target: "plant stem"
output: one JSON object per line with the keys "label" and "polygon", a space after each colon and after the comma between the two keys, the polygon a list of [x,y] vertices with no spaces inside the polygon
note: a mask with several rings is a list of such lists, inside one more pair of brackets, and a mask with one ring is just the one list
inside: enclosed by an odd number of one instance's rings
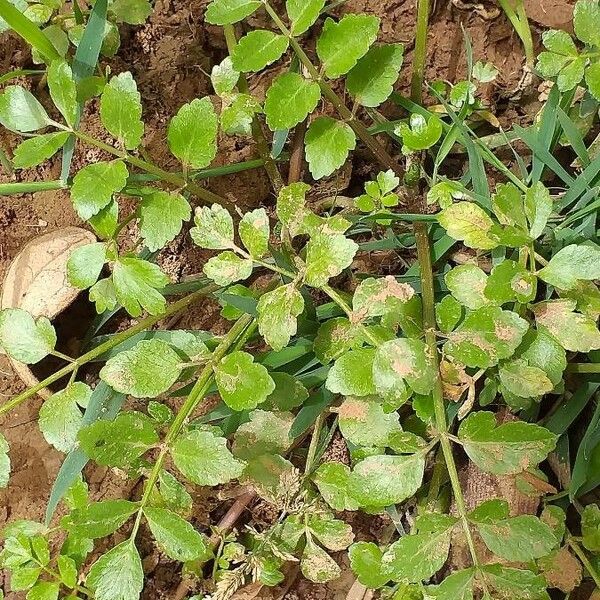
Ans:
{"label": "plant stem", "polygon": [[572,363],[567,365],[566,372],[574,373],[587,374],[596,374],[600,373],[600,363]]}
{"label": "plant stem", "polygon": [[[266,138],[258,115],[254,115],[251,126],[252,128],[252,135],[255,141],[259,155],[264,162],[265,170],[277,195],[284,186],[284,182],[275,162],[271,156]],[[234,25],[225,25],[223,27],[228,50],[231,56],[237,44],[237,39],[235,33]],[[238,83],[238,88],[241,93],[246,94],[250,93],[248,82],[245,74],[241,74]]]}
{"label": "plant stem", "polygon": [[430,12],[430,0],[418,0],[416,33],[415,36],[415,47],[413,57],[413,68],[411,82],[411,100],[416,103],[420,104],[422,103],[425,66],[427,46],[427,30]]}
{"label": "plant stem", "polygon": [[235,323],[219,344],[212,354],[211,358],[206,364],[182,407],[177,414],[167,433],[159,454],[147,482],[130,538],[135,540],[141,521],[143,510],[149,501],[154,487],[157,482],[167,456],[172,444],[180,433],[187,420],[205,396],[212,383],[214,375],[214,369],[219,362],[227,353],[253,321],[253,317],[249,315],[244,315]]}
{"label": "plant stem", "polygon": [[430,356],[434,363],[437,375],[432,393],[434,405],[436,427],[454,495],[456,506],[474,566],[479,569],[479,560],[467,517],[467,511],[463,494],[448,432],[442,382],[439,370],[439,357],[437,347],[435,309],[435,301],[431,252],[427,227],[424,223],[414,223],[418,260],[421,270],[423,313],[423,323],[425,334],[425,340],[429,350]]}
{"label": "plant stem", "polygon": [[404,175],[404,171],[381,144],[372,136],[368,130],[352,113],[329,85],[321,76],[319,72],[298,42],[267,0],[263,0],[264,7],[269,15],[280,30],[288,39],[291,46],[301,62],[305,67],[313,80],[319,84],[324,95],[336,109],[340,116],[344,119],[357,135],[370,150],[379,163],[391,170],[401,179]]}
{"label": "plant stem", "polygon": [[594,581],[598,589],[600,589],[600,575],[590,561],[584,551],[579,544],[572,536],[567,539],[568,544],[582,563]]}
{"label": "plant stem", "polygon": [[0,184],[0,196],[9,195],[28,193],[33,193],[41,191],[57,190],[66,188],[67,184],[61,180],[55,180],[51,181],[17,182]]}
{"label": "plant stem", "polygon": [[23,392],[4,404],[0,408],[0,416],[15,408],[41,390],[89,362],[97,358],[134,335],[147,329],[163,319],[189,306],[198,299],[219,289],[217,285],[211,285],[192,293],[167,307],[163,314],[147,317],[131,328],[115,335],[108,340],[82,355],[73,362]]}
{"label": "plant stem", "polygon": [[166,171],[154,164],[134,156],[125,151],[120,150],[112,146],[94,138],[81,131],[76,130],[71,132],[85,142],[126,161],[142,170],[157,176],[160,179],[171,184],[177,188],[185,188],[206,203],[216,203],[224,207],[233,208],[232,203],[226,199],[214,193],[207,189],[188,181],[182,176],[178,174]]}

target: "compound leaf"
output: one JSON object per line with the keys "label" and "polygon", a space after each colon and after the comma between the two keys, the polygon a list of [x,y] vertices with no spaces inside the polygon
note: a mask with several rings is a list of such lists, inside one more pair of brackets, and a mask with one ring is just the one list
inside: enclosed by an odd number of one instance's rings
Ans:
{"label": "compound leaf", "polygon": [[21,86],[12,85],[6,87],[2,94],[0,94],[0,123],[9,130],[19,133],[23,133],[35,131],[50,125],[50,119],[42,105],[39,102],[31,93]]}
{"label": "compound leaf", "polygon": [[63,525],[71,534],[91,539],[101,538],[111,534],[121,527],[138,509],[138,503],[119,499],[91,503],[84,508],[72,511],[63,521]]}
{"label": "compound leaf", "polygon": [[13,159],[13,166],[18,169],[28,168],[39,164],[53,156],[65,143],[69,136],[69,132],[59,132],[41,135],[24,140],[15,149]]}

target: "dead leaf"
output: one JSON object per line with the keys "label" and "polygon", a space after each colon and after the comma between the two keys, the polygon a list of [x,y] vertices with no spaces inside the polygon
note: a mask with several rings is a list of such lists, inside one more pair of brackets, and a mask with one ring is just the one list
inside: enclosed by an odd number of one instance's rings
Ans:
{"label": "dead leaf", "polygon": [[581,583],[583,572],[580,562],[571,553],[567,547],[563,547],[555,553],[549,557],[544,558],[539,561],[539,565],[549,587],[556,588],[565,593],[570,593]]}
{"label": "dead leaf", "polygon": [[[67,280],[67,262],[72,251],[76,248],[97,241],[91,232],[75,227],[67,227],[39,236],[32,240],[19,252],[10,265],[5,278],[0,299],[0,308],[21,308],[28,311],[35,317],[44,316],[52,320],[68,307],[81,291],[70,286]],[[28,387],[37,384],[38,380],[27,366],[9,358],[13,369]],[[49,390],[45,389],[38,393],[46,399],[50,394]]]}
{"label": "dead leaf", "polygon": [[231,600],[252,600],[256,598],[265,585],[259,582],[254,582],[238,590],[231,596]]}

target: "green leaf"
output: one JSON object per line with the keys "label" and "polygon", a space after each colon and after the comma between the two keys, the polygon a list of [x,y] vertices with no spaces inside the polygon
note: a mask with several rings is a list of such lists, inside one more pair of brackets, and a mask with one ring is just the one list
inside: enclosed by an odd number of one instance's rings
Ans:
{"label": "green leaf", "polygon": [[600,509],[597,504],[590,504],[585,506],[582,515],[581,520],[582,542],[585,548],[591,552],[600,552]]}
{"label": "green leaf", "polygon": [[546,374],[555,387],[562,381],[563,373],[567,365],[566,353],[563,347],[551,336],[546,332],[534,330],[530,330],[525,338],[519,350],[519,357],[526,360],[529,365],[543,370]]}
{"label": "green leaf", "polygon": [[265,67],[281,58],[288,48],[289,41],[285,36],[266,30],[257,29],[250,32],[240,39],[231,56],[233,66],[237,71],[244,72],[256,72],[260,71]]}
{"label": "green leaf", "polygon": [[255,363],[252,355],[242,351],[235,351],[222,359],[215,369],[215,378],[220,395],[225,403],[234,410],[243,410],[252,409],[266,400],[269,395],[274,391],[275,385],[266,368],[262,365]]}
{"label": "green leaf", "polygon": [[71,451],[77,444],[77,435],[82,423],[82,414],[79,407],[86,407],[92,393],[91,387],[81,382],[74,382],[65,389],[54,394],[44,402],[39,413],[39,427],[47,442],[59,450],[66,453]]}
{"label": "green leaf", "polygon": [[106,537],[121,527],[139,508],[139,503],[120,499],[92,503],[83,509],[77,509],[73,511],[63,520],[62,524],[71,534],[91,539]]}
{"label": "green leaf", "polygon": [[552,382],[541,368],[534,366],[528,365],[526,361],[521,359],[514,359],[500,364],[499,369],[499,378],[501,383],[510,393],[523,398],[529,398],[541,396],[550,392],[554,387]]}
{"label": "green leaf", "polygon": [[139,146],[144,132],[144,125],[141,119],[142,112],[141,97],[136,84],[130,72],[123,72],[116,76],[113,76],[103,90],[100,103],[100,116],[102,123],[109,133],[119,140],[127,150],[133,150]]}
{"label": "green leaf", "polygon": [[483,522],[477,523],[478,530],[487,547],[498,557],[514,562],[525,562],[540,558],[549,554],[557,545],[558,541],[550,527],[535,516],[531,515],[521,515],[491,522]]}
{"label": "green leaf", "polygon": [[303,552],[300,564],[302,574],[309,580],[316,583],[325,583],[338,578],[342,571],[335,561],[331,558],[328,553],[309,539]]}
{"label": "green leaf", "polygon": [[38,362],[54,350],[57,339],[54,328],[48,319],[44,317],[39,317],[35,320],[28,312],[17,308],[8,308],[0,311],[0,346],[11,358],[26,364],[33,364]]}
{"label": "green leaf", "polygon": [[400,312],[404,304],[414,297],[414,289],[408,284],[398,282],[394,276],[389,275],[382,278],[367,278],[360,282],[354,293],[352,304],[354,322],[359,322],[370,317],[382,317],[388,314]]}
{"label": "green leaf", "polygon": [[597,0],[578,0],[575,6],[573,17],[573,22],[575,33],[578,39],[586,44],[593,46],[600,46],[600,33],[599,29],[600,19],[600,7]]}
{"label": "green leaf", "polygon": [[291,446],[290,430],[294,416],[290,413],[282,413],[260,410],[254,410],[249,415],[250,421],[241,425],[235,433],[232,451],[235,456],[243,460],[249,460],[265,454],[282,454]]}
{"label": "green leaf", "polygon": [[181,231],[183,221],[189,220],[191,216],[191,209],[187,200],[180,194],[147,188],[150,193],[145,193],[139,206],[140,222],[140,233],[147,248],[151,251],[159,250],[174,239]]}
{"label": "green leaf", "polygon": [[160,495],[170,510],[183,514],[189,514],[193,505],[193,501],[191,496],[186,489],[184,485],[177,480],[172,474],[165,470],[161,470],[159,477],[159,491]]}
{"label": "green leaf", "polygon": [[259,208],[244,214],[239,224],[239,232],[240,238],[248,251],[253,258],[260,258],[267,253],[270,233],[270,228],[268,216],[264,208]]}
{"label": "green leaf", "polygon": [[497,564],[492,565],[485,565],[481,567],[481,575],[485,578],[486,584],[494,590],[494,600],[512,600],[516,598],[520,600],[549,600],[549,596],[546,590],[547,585],[544,577],[540,575],[536,575],[530,571],[518,569]]}
{"label": "green leaf", "polygon": [[349,548],[349,557],[352,570],[361,584],[372,589],[377,589],[384,586],[391,578],[387,568],[382,562],[383,553],[377,545],[371,542],[366,542],[362,541],[354,544]]}
{"label": "green leaf", "polygon": [[341,520],[333,518],[331,514],[314,514],[308,520],[308,526],[312,535],[326,548],[331,551],[340,551],[344,550],[353,542],[354,538],[352,527]]}
{"label": "green leaf", "polygon": [[436,600],[473,600],[473,584],[475,568],[469,568],[460,571],[456,571],[445,578],[441,584],[434,586],[427,586],[426,591],[427,595]]}
{"label": "green leaf", "polygon": [[356,136],[348,124],[326,116],[319,116],[311,123],[306,133],[306,156],[311,174],[315,180],[331,175],[344,164],[350,151],[356,147]]}
{"label": "green leaf", "polygon": [[510,302],[518,302],[524,304],[533,300],[535,297],[537,289],[537,280],[535,276],[517,262],[510,260],[505,260],[494,267],[490,275],[487,279],[484,292],[486,298],[500,305]]}
{"label": "green leaf", "polygon": [[306,118],[316,107],[321,97],[321,91],[318,83],[307,80],[302,75],[292,72],[287,72],[276,77],[266,94],[264,109],[268,126],[273,131],[281,129],[291,129]]}
{"label": "green leaf", "polygon": [[69,136],[69,132],[58,132],[38,136],[27,139],[21,142],[15,149],[13,159],[13,164],[14,168],[21,169],[35,166],[52,157],[65,143]]}
{"label": "green leaf", "polygon": [[310,190],[310,186],[302,182],[297,182],[284,187],[280,191],[278,195],[276,210],[277,216],[280,221],[289,231],[292,238],[304,232],[303,222],[306,216],[309,212],[305,205],[305,199],[306,193]]}
{"label": "green leaf", "polygon": [[141,25],[145,23],[148,18],[152,13],[152,7],[149,0],[114,0],[110,5],[110,12],[114,15],[116,23],[126,23],[132,25]]}
{"label": "green leaf", "polygon": [[467,247],[479,249],[493,249],[498,245],[496,241],[490,237],[490,231],[494,223],[484,210],[474,203],[468,202],[458,202],[444,209],[438,216],[439,223],[446,229],[448,235],[454,239],[464,242]]}
{"label": "green leaf", "polygon": [[353,498],[363,507],[379,509],[402,502],[415,494],[422,484],[425,462],[424,456],[420,454],[402,456],[382,455],[370,456],[359,462],[354,468],[349,478],[349,489]]}
{"label": "green leaf", "polygon": [[279,455],[264,454],[250,460],[247,465],[240,480],[240,484],[246,486],[251,486],[258,496],[266,500],[271,504],[275,504],[288,490],[286,483],[296,478],[294,465]]}
{"label": "green leaf", "polygon": [[452,331],[460,321],[463,313],[463,309],[460,303],[452,295],[445,295],[442,299],[436,306],[436,318],[438,326],[443,333],[448,333]]}
{"label": "green leaf", "polygon": [[59,593],[59,584],[45,581],[42,581],[35,584],[35,586],[26,594],[26,600],[57,600]]}
{"label": "green leaf", "polygon": [[99,162],[85,166],[74,176],[71,188],[71,197],[76,211],[82,220],[87,220],[104,208],[110,203],[114,194],[121,191],[125,187],[129,173],[123,161],[117,160],[110,162]]}
{"label": "green leaf", "polygon": [[416,519],[417,533],[403,536],[397,541],[392,544],[384,554],[382,559],[383,567],[393,581],[407,581],[411,583],[417,583],[430,578],[441,569],[448,557],[450,546],[452,531],[457,521],[455,517],[439,514],[426,514]]}
{"label": "green leaf", "polygon": [[533,239],[537,239],[542,233],[546,225],[548,219],[552,211],[553,202],[549,192],[545,186],[539,181],[531,188],[527,190],[524,200],[524,208],[527,219],[530,225],[530,235]]}
{"label": "green leaf", "polygon": [[288,345],[291,338],[297,332],[297,317],[304,311],[304,300],[301,293],[297,290],[294,284],[287,284],[261,296],[258,303],[257,308],[259,331],[266,341],[274,350],[279,351]]}
{"label": "green leaf", "polygon": [[0,488],[4,488],[8,485],[10,474],[11,468],[11,464],[9,456],[8,457],[9,446],[3,434],[0,433]]}
{"label": "green leaf", "polygon": [[373,362],[375,355],[375,349],[371,348],[358,348],[347,352],[338,358],[329,371],[326,382],[326,386],[328,390],[335,394],[360,396],[358,397],[373,395],[376,391],[375,385],[373,381]]}
{"label": "green leaf", "polygon": [[400,44],[386,44],[372,47],[364,57],[360,59],[356,65],[349,73],[346,79],[346,88],[358,104],[368,107],[377,107],[387,100],[393,91],[393,87],[397,80],[403,63],[404,55],[404,46]]}
{"label": "green leaf", "polygon": [[206,555],[208,551],[207,545],[202,535],[189,523],[175,513],[163,508],[152,508],[148,507],[143,510],[150,529],[158,545],[162,548],[169,558],[182,562],[186,562],[196,560]]}
{"label": "green leaf", "polygon": [[569,290],[575,287],[579,280],[594,280],[600,278],[600,247],[590,242],[578,245],[574,244],[564,247],[555,254],[547,265],[538,272],[539,277],[547,283],[563,290]]}
{"label": "green leaf", "polygon": [[584,76],[585,63],[585,59],[581,58],[573,60],[562,69],[558,75],[557,80],[557,86],[561,92],[569,91],[575,88],[580,83]]}
{"label": "green leaf", "polygon": [[111,278],[106,278],[96,282],[89,290],[89,297],[90,301],[95,303],[96,307],[96,312],[100,314],[108,310],[114,310],[118,305],[115,289]]}
{"label": "green leaf", "polygon": [[365,55],[377,37],[380,22],[378,18],[372,15],[362,14],[347,14],[337,23],[331,18],[326,19],[322,32],[317,42],[317,54],[322,64],[325,74],[330,78],[336,78],[347,73],[356,65],[357,61]]}
{"label": "green leaf", "polygon": [[427,121],[424,116],[414,112],[410,117],[410,126],[402,121],[395,130],[396,135],[401,136],[403,141],[403,153],[407,154],[411,152],[423,151],[432,147],[440,140],[443,132],[443,127],[441,119],[433,114]]}
{"label": "green leaf", "polygon": [[79,105],[77,95],[77,88],[71,68],[67,62],[63,60],[57,60],[52,62],[47,71],[48,85],[51,97],[53,102],[65,119],[66,123],[71,127],[75,127],[79,118]]}
{"label": "green leaf", "polygon": [[172,456],[175,465],[186,478],[197,485],[212,486],[222,484],[239,477],[244,469],[244,463],[234,458],[228,449],[226,439],[219,437],[208,431],[193,430],[179,437],[175,442],[172,449]]}
{"label": "green leaf", "polygon": [[225,286],[235,282],[245,280],[252,274],[253,266],[252,260],[239,257],[234,252],[227,250],[209,259],[205,264],[203,268],[204,273],[218,285]]}
{"label": "green leaf", "polygon": [[119,207],[117,202],[113,199],[110,203],[87,221],[92,227],[97,236],[105,240],[113,237],[117,231],[119,216]]}
{"label": "green leaf", "polygon": [[556,443],[556,436],[545,428],[537,425],[520,421],[508,422],[497,426],[494,413],[481,411],[469,415],[462,423],[459,430],[459,437],[467,454],[480,469],[496,475],[506,475],[519,473],[535,466],[545,459],[554,448]]}
{"label": "green leaf", "polygon": [[50,125],[50,120],[44,108],[32,94],[21,86],[12,85],[6,87],[0,97],[0,123],[9,130],[20,133],[32,132]]}
{"label": "green leaf", "polygon": [[523,205],[522,196],[520,190],[512,183],[498,185],[492,199],[492,208],[499,221],[503,225],[513,225],[523,230],[527,230],[527,223]]}
{"label": "green leaf", "polygon": [[211,82],[216,94],[221,97],[233,91],[239,81],[240,73],[233,68],[232,62],[230,57],[226,57],[221,63],[214,66],[211,72]]}
{"label": "green leaf", "polygon": [[346,268],[350,266],[359,247],[355,242],[347,238],[343,234],[329,233],[316,233],[309,241],[306,248],[306,269],[304,277],[305,284],[315,287],[321,287],[327,285],[329,279],[338,275]]}
{"label": "green leaf", "polygon": [[488,279],[484,271],[476,265],[472,264],[464,264],[453,268],[445,274],[444,279],[447,286],[452,295],[463,305],[469,308],[474,309],[490,304],[490,300],[484,293]]}
{"label": "green leaf", "polygon": [[359,333],[361,329],[344,317],[338,317],[324,322],[319,328],[317,335],[314,341],[314,352],[319,361],[323,364],[327,364],[338,358],[352,347],[358,344],[360,338]]}
{"label": "green leaf", "polygon": [[210,207],[204,206],[196,209],[194,219],[195,227],[190,230],[190,234],[194,242],[202,248],[215,250],[232,248],[234,244],[234,227],[232,218],[229,212],[218,204],[214,204]]}
{"label": "green leaf", "polygon": [[154,423],[146,416],[138,412],[125,412],[118,415],[114,421],[99,420],[80,430],[78,437],[81,447],[89,457],[99,464],[107,466],[126,468],[160,441]]}
{"label": "green leaf", "polygon": [[209,98],[205,97],[201,99],[195,99],[191,102],[183,105],[169,123],[167,134],[167,138],[170,151],[185,165],[193,169],[201,169],[207,167],[214,160],[217,150],[216,142],[218,129],[218,119],[213,106]]}
{"label": "green leaf", "polygon": [[577,56],[578,54],[577,48],[570,34],[562,30],[551,30],[543,32],[542,39],[544,45],[549,51],[560,55],[569,56]]}
{"label": "green leaf", "polygon": [[291,32],[293,36],[298,36],[305,32],[315,23],[319,16],[325,5],[325,0],[286,0],[286,10],[291,23]]}
{"label": "green leaf", "polygon": [[533,308],[537,326],[545,329],[568,351],[587,353],[592,350],[600,349],[600,333],[594,319],[585,315],[574,312],[577,302],[571,298],[537,303]]}
{"label": "green leaf", "polygon": [[309,393],[303,384],[296,378],[286,373],[280,372],[274,372],[271,376],[276,386],[274,392],[268,396],[267,404],[272,410],[288,411],[301,406],[307,400]]}
{"label": "green leaf", "polygon": [[107,259],[107,248],[105,243],[97,242],[78,247],[72,251],[67,262],[67,275],[69,284],[80,289],[85,289],[92,286],[97,280]]}
{"label": "green leaf", "polygon": [[480,308],[468,314],[461,325],[448,335],[448,340],[444,347],[444,351],[469,367],[488,368],[497,364],[499,360],[511,357],[521,342],[529,327],[529,323],[513,312],[503,310],[499,307],[492,306]]}
{"label": "green leaf", "polygon": [[585,79],[590,93],[595,99],[600,101],[600,63],[596,62],[588,67],[585,72]]}
{"label": "green leaf", "polygon": [[378,394],[382,395],[387,401],[397,405],[404,403],[411,394],[406,388],[407,384],[411,389],[420,394],[427,394],[432,390],[436,380],[436,369],[425,343],[421,340],[417,339],[400,338],[384,342],[377,348],[373,364],[373,378]]}
{"label": "green leaf", "polygon": [[223,25],[232,24],[237,22],[252,14],[262,4],[260,0],[213,0],[209,5],[206,11],[205,18],[208,23],[216,25]]}
{"label": "green leaf", "polygon": [[489,63],[484,63],[481,61],[477,61],[473,67],[473,77],[482,83],[489,83],[495,80],[499,74],[499,70],[493,64]]}
{"label": "green leaf", "polygon": [[144,575],[141,560],[133,540],[126,540],[109,551],[98,559],[92,566],[86,580],[86,586],[93,590],[95,600],[138,600],[144,586]]}
{"label": "green leaf", "polygon": [[349,493],[349,488],[350,468],[342,463],[336,462],[327,462],[320,465],[314,476],[314,481],[321,495],[330,507],[337,511],[350,510],[356,510],[360,507],[357,502]]}
{"label": "green leaf", "polygon": [[160,269],[157,265],[141,259],[133,258],[119,258],[113,268],[113,281],[115,294],[118,301],[132,317],[139,317],[144,309],[153,316],[164,312],[166,305],[166,300],[155,288],[161,288],[169,283],[169,279]]}
{"label": "green leaf", "polygon": [[363,399],[354,397],[347,397],[337,410],[338,414],[340,431],[346,440],[355,445],[384,447],[388,445],[392,433],[400,430],[399,418],[397,412],[385,413],[381,405],[376,399],[370,398]]}
{"label": "green leaf", "polygon": [[64,555],[59,555],[57,559],[57,563],[62,584],[71,589],[77,585],[78,571],[77,566],[74,560],[68,556]]}
{"label": "green leaf", "polygon": [[182,360],[169,344],[158,339],[140,341],[132,349],[121,352],[107,362],[100,372],[100,378],[118,392],[138,398],[154,398],[167,391],[177,381],[182,369]]}
{"label": "green leaf", "polygon": [[249,136],[252,132],[251,127],[255,114],[262,112],[262,108],[259,102],[252,95],[246,94],[236,94],[227,98],[228,104],[223,106],[220,117],[221,127],[224,132],[230,135],[245,135]]}

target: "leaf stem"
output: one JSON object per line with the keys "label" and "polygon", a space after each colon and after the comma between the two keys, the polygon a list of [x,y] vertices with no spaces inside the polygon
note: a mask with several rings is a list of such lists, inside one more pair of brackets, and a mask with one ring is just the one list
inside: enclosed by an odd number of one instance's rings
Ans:
{"label": "leaf stem", "polygon": [[202,200],[206,203],[215,203],[231,209],[233,206],[231,202],[207,189],[188,181],[182,176],[178,174],[166,171],[154,164],[134,156],[127,152],[120,150],[93,137],[79,130],[73,130],[72,133],[85,142],[126,161],[142,170],[157,176],[160,179],[171,184],[177,188],[185,188]]}
{"label": "leaf stem", "polygon": [[413,68],[411,82],[411,100],[416,103],[421,104],[423,97],[423,90],[427,43],[427,30],[430,12],[430,0],[418,0],[416,33],[415,36],[415,47],[413,57]]}
{"label": "leaf stem", "polygon": [[423,323],[425,334],[425,338],[431,358],[434,363],[437,375],[432,394],[433,396],[436,427],[439,435],[443,456],[445,461],[461,523],[474,566],[479,569],[480,565],[474,541],[467,517],[467,511],[449,436],[443,392],[443,386],[439,368],[439,357],[437,348],[434,286],[430,244],[428,231],[426,224],[418,222],[414,226],[418,259],[421,269],[422,292],[423,310]]}
{"label": "leaf stem", "polygon": [[136,334],[145,330],[167,317],[189,306],[198,299],[219,289],[217,285],[209,285],[204,288],[188,295],[167,307],[164,313],[147,317],[129,329],[115,335],[106,341],[79,357],[73,362],[59,370],[42,381],[22,392],[9,401],[0,406],[0,416],[15,408],[41,390],[89,362],[95,359]]}
{"label": "leaf stem", "polygon": [[600,373],[600,363],[569,363],[566,368],[566,372],[574,373],[587,374],[596,374]]}
{"label": "leaf stem", "polygon": [[157,482],[171,445],[180,433],[187,420],[205,396],[212,383],[214,375],[214,368],[249,327],[254,318],[249,315],[244,315],[234,324],[214,351],[211,358],[205,365],[199,377],[183,405],[169,428],[159,454],[148,479],[140,504],[130,538],[134,540],[138,532],[142,517],[143,511],[150,499],[154,487]]}
{"label": "leaf stem", "polygon": [[[284,187],[284,182],[275,162],[271,156],[259,116],[255,114],[253,118],[251,126],[252,130],[252,135],[256,143],[258,152],[264,163],[264,167],[276,194]],[[231,55],[238,43],[233,25],[225,25],[223,27],[228,50]],[[241,93],[246,94],[250,93],[248,82],[245,75],[241,73],[238,83],[238,88]]]}
{"label": "leaf stem", "polygon": [[327,82],[323,78],[308,56],[282,20],[267,0],[263,0],[263,4],[267,12],[282,33],[287,37],[292,48],[314,81],[318,83],[324,96],[330,101],[344,121],[346,121],[356,134],[370,150],[379,163],[391,170],[401,179],[404,175],[404,171],[381,144],[375,139],[361,121],[355,118],[352,113]]}

